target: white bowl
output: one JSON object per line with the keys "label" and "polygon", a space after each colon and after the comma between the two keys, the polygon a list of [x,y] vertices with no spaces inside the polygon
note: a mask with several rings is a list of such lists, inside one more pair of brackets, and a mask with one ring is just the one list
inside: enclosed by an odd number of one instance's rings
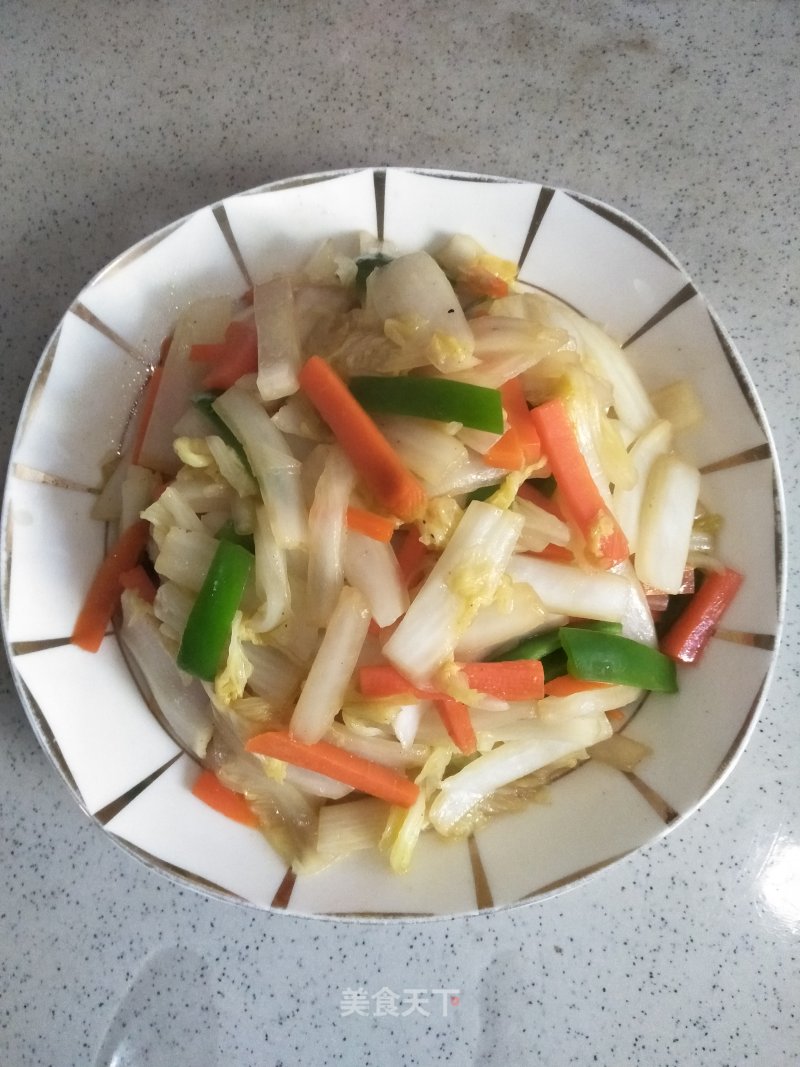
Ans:
{"label": "white bowl", "polygon": [[[746,370],[722,326],[673,256],[640,225],[615,209],[583,196],[533,183],[474,175],[389,169],[319,174],[272,184],[206,207],[141,241],[102,270],[77,296],[54,333],[37,367],[18,427],[7,484],[2,527],[2,613],[10,663],[33,728],[81,807],[148,865],[200,891],[240,903],[310,915],[373,917],[448,916],[543,899],[659,838],[697,808],[728,774],[755,725],[774,663],[784,599],[784,517],[777,464],[764,414]],[[89,514],[106,462],[123,445],[148,374],[179,310],[198,296],[241,292],[277,270],[295,267],[326,237],[359,230],[378,233],[405,251],[437,245],[447,233],[468,232],[493,253],[520,263],[520,280],[555,294],[604,327],[621,342],[649,389],[684,376],[691,379],[708,416],[700,428],[682,434],[678,446],[703,472],[702,500],[728,518],[721,536],[721,556],[747,578],[699,667],[679,668],[679,696],[650,695],[625,730],[653,750],[633,775],[590,761],[550,786],[550,802],[499,818],[466,841],[446,842],[432,835],[423,838],[408,876],[393,876],[381,856],[359,853],[312,877],[293,877],[257,831],[233,823],[196,800],[189,789],[198,768],[158,724],[129,671],[112,632],[95,656],[70,645],[68,637],[90,579],[104,551],[107,530]]]}

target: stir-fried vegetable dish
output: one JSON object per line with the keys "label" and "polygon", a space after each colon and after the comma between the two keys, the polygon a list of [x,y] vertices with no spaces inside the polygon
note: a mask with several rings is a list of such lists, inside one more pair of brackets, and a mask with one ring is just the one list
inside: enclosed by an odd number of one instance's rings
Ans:
{"label": "stir-fried vegetable dish", "polygon": [[685,380],[651,398],[624,352],[603,330],[554,298],[517,282],[515,265],[496,258],[466,236],[453,236],[440,249],[403,254],[362,235],[328,242],[296,273],[275,275],[243,296],[200,300],[179,316],[138,410],[135,433],[97,501],[96,514],[117,532],[75,625],[74,642],[92,652],[115,620],[122,646],[171,733],[198,762],[195,796],[230,817],[259,828],[295,869],[309,874],[358,849],[379,848],[395,872],[408,869],[421,834],[467,835],[491,818],[531,802],[551,780],[593,757],[630,771],[648,751],[618,731],[646,691],[676,692],[679,665],[696,663],[742,579],[716,554],[720,518],[703,508],[700,472],[680,455],[675,436],[700,415],[697,399]]}

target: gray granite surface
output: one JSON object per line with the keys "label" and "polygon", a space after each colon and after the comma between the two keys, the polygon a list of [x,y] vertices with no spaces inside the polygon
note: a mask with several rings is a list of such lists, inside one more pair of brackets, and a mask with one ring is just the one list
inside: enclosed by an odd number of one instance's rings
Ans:
{"label": "gray granite surface", "polygon": [[[540,180],[592,194],[627,211],[662,238],[688,269],[726,324],[760,391],[781,455],[790,525],[800,518],[798,471],[800,80],[800,10],[795,0],[683,3],[678,0],[498,0],[494,3],[344,0],[330,7],[310,0],[205,2],[5,0],[0,5],[0,404],[3,463],[35,361],[70,299],[104,263],[155,227],[233,192],[291,174],[368,164],[444,167]],[[359,926],[260,913],[205,899],[146,870],[80,812],[34,738],[4,666],[0,680],[0,1059],[4,1067],[152,1067],[305,1064],[427,1064],[778,1065],[800,1063],[800,745],[797,562],[790,554],[788,610],[782,650],[761,723],[737,769],[697,815],[664,840],[563,896],[516,911],[456,921]],[[382,988],[407,997],[407,1014],[380,1014]]]}

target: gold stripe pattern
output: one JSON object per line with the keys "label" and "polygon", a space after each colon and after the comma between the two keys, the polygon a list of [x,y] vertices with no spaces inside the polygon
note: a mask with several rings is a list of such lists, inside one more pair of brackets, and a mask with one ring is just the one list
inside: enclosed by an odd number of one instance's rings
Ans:
{"label": "gold stripe pattern", "polygon": [[473,834],[469,836],[468,841],[469,854],[476,895],[476,904],[479,911],[494,908],[494,903],[488,880],[476,840]]}
{"label": "gold stripe pattern", "polygon": [[691,283],[687,283],[624,342],[620,348],[625,349],[661,322],[690,299],[697,295],[697,291]]}
{"label": "gold stripe pattern", "polygon": [[168,761],[130,789],[124,794],[101,809],[92,816],[103,826],[122,811],[154,782],[181,757],[182,753],[180,752],[171,757]]}
{"label": "gold stripe pattern", "polygon": [[270,905],[271,909],[284,910],[288,907],[296,882],[296,873],[290,868],[289,868],[275,893]]}
{"label": "gold stripe pattern", "polygon": [[639,778],[633,771],[623,771],[624,776],[635,788],[666,825],[670,825],[680,814],[655,790]]}
{"label": "gold stripe pattern", "polygon": [[518,267],[522,267],[555,193],[553,188],[542,186],[534,210],[533,216],[518,259]]}
{"label": "gold stripe pattern", "polygon": [[740,466],[754,462],[771,459],[771,451],[768,442],[764,443],[706,465],[700,469],[700,474],[707,474]]}
{"label": "gold stripe pattern", "polygon": [[732,643],[760,649],[767,651],[775,651],[775,635],[725,629],[720,628],[716,631],[714,636],[718,639]]}
{"label": "gold stripe pattern", "polygon": [[69,309],[74,315],[91,326],[140,364],[144,364],[148,369],[152,368],[152,361],[118,334],[79,301]]}
{"label": "gold stripe pattern", "polygon": [[14,476],[21,480],[38,484],[43,484],[63,489],[87,493],[95,495],[99,493],[99,489],[59,476],[50,474],[17,462],[14,462],[12,469]]}
{"label": "gold stripe pattern", "polygon": [[577,881],[600,871],[607,867],[612,865],[630,853],[624,852],[587,866],[544,885],[519,898],[519,902],[536,898],[566,887]]}
{"label": "gold stripe pattern", "polygon": [[252,288],[253,281],[233,232],[224,204],[220,203],[213,207],[213,216],[219,227],[228,247],[245,279],[248,288]]}
{"label": "gold stripe pattern", "polygon": [[373,178],[376,218],[376,235],[379,242],[384,240],[385,206],[386,171],[377,169],[373,171]]}

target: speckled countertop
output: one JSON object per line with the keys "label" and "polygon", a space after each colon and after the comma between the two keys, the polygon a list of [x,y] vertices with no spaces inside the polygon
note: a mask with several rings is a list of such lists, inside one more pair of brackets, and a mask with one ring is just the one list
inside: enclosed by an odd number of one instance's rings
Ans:
{"label": "speckled countertop", "polygon": [[[2,6],[0,379],[3,462],[38,354],[72,296],[100,266],[143,235],[203,204],[283,175],[365,164],[436,166],[542,180],[597,196],[629,212],[665,240],[703,289],[739,347],[763,399],[782,461],[790,526],[800,519],[797,447],[800,357],[798,348],[800,12],[794,0],[752,3],[598,0],[435,4],[345,0],[330,8],[309,1],[169,4],[7,0]],[[181,889],[144,868],[81,814],[34,738],[4,667],[0,709],[0,1062],[9,1067],[150,1067],[302,1064],[426,1064],[776,1065],[800,1062],[800,749],[797,561],[790,553],[788,614],[780,660],[758,730],[733,775],[696,816],[662,841],[567,894],[517,911],[449,922],[355,926],[240,910]],[[414,1009],[397,1016],[380,1013],[380,990],[401,994]],[[367,1008],[346,991],[365,992]]]}

